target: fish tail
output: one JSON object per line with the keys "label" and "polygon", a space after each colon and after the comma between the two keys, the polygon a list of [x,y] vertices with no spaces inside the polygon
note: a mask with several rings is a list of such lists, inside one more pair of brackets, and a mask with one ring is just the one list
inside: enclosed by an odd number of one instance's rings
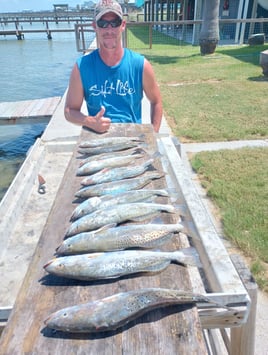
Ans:
{"label": "fish tail", "polygon": [[163,212],[171,213],[175,213],[176,211],[173,205],[165,205],[163,208]]}
{"label": "fish tail", "polygon": [[165,173],[160,173],[157,171],[152,171],[150,175],[150,177],[153,181],[155,179],[159,179],[165,176]]}
{"label": "fish tail", "polygon": [[173,202],[177,201],[180,197],[180,195],[177,189],[173,188],[167,188],[167,190],[166,190],[172,202]]}
{"label": "fish tail", "polygon": [[149,166],[157,159],[161,157],[161,155],[157,150],[151,157],[151,158],[144,163],[144,167],[148,167]]}
{"label": "fish tail", "polygon": [[162,196],[169,197],[169,195],[168,191],[164,189],[159,189],[161,190],[155,190],[155,194],[158,196]]}
{"label": "fish tail", "polygon": [[162,154],[158,151],[156,151],[156,153],[155,151],[151,157],[153,160],[154,160],[158,159],[162,157]]}
{"label": "fish tail", "polygon": [[146,139],[146,135],[143,133],[141,133],[138,137],[139,141],[144,141]]}
{"label": "fish tail", "polygon": [[174,252],[174,261],[180,264],[192,266],[201,267],[202,266],[198,253],[194,247],[187,247],[189,248],[184,248]]}

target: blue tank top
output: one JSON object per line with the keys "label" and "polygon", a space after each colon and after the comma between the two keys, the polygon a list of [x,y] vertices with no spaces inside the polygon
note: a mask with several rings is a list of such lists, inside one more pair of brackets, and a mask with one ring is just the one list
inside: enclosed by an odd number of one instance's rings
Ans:
{"label": "blue tank top", "polygon": [[105,64],[102,60],[97,49],[87,55],[78,58],[77,63],[79,69],[84,91],[84,96],[87,104],[88,114],[93,116],[97,114],[102,106],[106,108],[105,117],[109,117],[113,123],[141,123],[141,103],[143,95],[143,88],[142,81],[144,61],[144,57],[128,49],[124,48],[124,54],[122,59],[118,65],[110,67]]}

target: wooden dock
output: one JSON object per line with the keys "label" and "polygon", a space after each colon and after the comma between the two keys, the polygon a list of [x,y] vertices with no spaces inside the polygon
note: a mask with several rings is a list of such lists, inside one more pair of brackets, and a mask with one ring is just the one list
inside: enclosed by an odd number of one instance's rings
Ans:
{"label": "wooden dock", "polygon": [[14,121],[25,118],[29,119],[30,118],[34,119],[35,118],[47,118],[52,116],[61,100],[61,97],[52,97],[48,98],[38,99],[33,100],[29,100],[13,102],[0,102],[0,121],[10,120]]}
{"label": "wooden dock", "polygon": [[[93,17],[94,12],[92,9],[85,11],[51,11],[20,13],[6,13],[0,14],[0,36],[16,36],[18,40],[22,40],[25,38],[25,34],[30,33],[46,33],[49,40],[52,39],[52,33],[63,32],[74,32],[74,28],[53,28],[53,23],[58,25],[60,22],[69,23],[78,23],[91,22]],[[40,29],[30,28],[24,29],[22,25],[27,24],[33,25],[31,24],[36,23],[40,24]],[[11,24],[14,24],[14,31],[4,27]],[[42,28],[44,24],[45,24],[45,28]]]}
{"label": "wooden dock", "polygon": [[17,30],[19,29],[13,30],[0,30],[0,35],[7,36],[16,36],[18,40],[22,40],[25,38],[25,34],[32,33],[43,33],[47,34],[47,38],[50,39],[52,39],[52,33],[58,33],[75,32],[75,29],[68,28],[62,29],[50,29],[47,27],[48,28],[40,29],[33,29]]}
{"label": "wooden dock", "polygon": [[[39,241],[31,263],[6,327],[3,332],[0,343],[1,354],[10,355],[22,353],[35,354],[61,353],[66,354],[126,354],[131,355],[152,353],[158,355],[165,353],[186,355],[190,354],[203,355],[207,353],[196,305],[160,308],[132,321],[127,325],[115,331],[96,334],[66,334],[59,332],[55,332],[45,327],[44,321],[51,312],[70,305],[94,300],[121,292],[150,287],[159,287],[192,291],[189,276],[189,268],[171,264],[167,269],[160,273],[152,275],[129,277],[122,278],[118,280],[103,280],[88,282],[75,281],[61,278],[46,274],[42,266],[53,257],[56,248],[62,241],[69,224],[70,216],[74,208],[74,193],[81,187],[80,178],[75,175],[80,161],[76,147],[66,171],[45,227]],[[145,133],[147,143],[151,149],[157,149],[151,125],[114,124],[106,135],[121,136],[134,136]],[[162,214],[157,219],[158,223],[175,223],[179,217],[179,211],[172,215]],[[167,251],[176,250],[183,246],[183,240],[179,237],[169,242],[162,249]],[[166,187],[164,178],[151,182],[148,186],[156,189]],[[95,133],[83,129],[79,142],[96,137]],[[155,168],[161,172],[161,163],[156,161]],[[158,202],[167,203],[166,197],[161,197]],[[32,304],[29,308],[29,299]]]}
{"label": "wooden dock", "polygon": [[[108,354],[122,353],[131,354],[147,354],[149,349],[156,354],[163,354],[164,348],[168,354],[204,354],[203,334],[205,334],[209,354],[252,355],[254,346],[256,303],[256,286],[250,274],[245,277],[241,272],[241,267],[237,268],[237,262],[230,258],[200,200],[178,153],[179,149],[174,138],[166,135],[157,137],[157,145],[163,159],[154,167],[165,172],[165,178],[153,182],[148,188],[159,188],[167,186],[173,191],[178,191],[177,200],[172,202],[178,209],[174,216],[161,216],[157,223],[173,223],[178,221],[180,210],[183,214],[183,224],[189,233],[193,245],[198,252],[202,265],[202,279],[195,267],[182,268],[177,265],[171,265],[163,272],[153,276],[126,278],[113,282],[74,283],[56,279],[44,273],[43,266],[54,253],[56,248],[60,243],[69,224],[69,217],[74,208],[73,193],[80,187],[79,178],[74,175],[80,160],[77,155],[76,141],[72,141],[73,156],[57,193],[51,209],[45,226],[40,229],[40,239],[17,299],[15,306],[0,308],[0,320],[9,318],[0,342],[0,354],[18,354],[22,348],[24,353],[57,353],[94,354],[98,352]],[[207,309],[197,304],[198,315],[195,308],[183,309],[174,308],[153,312],[138,319],[122,329],[102,336],[70,336],[52,332],[44,326],[43,320],[50,312],[70,303],[96,299],[112,293],[148,285],[186,289],[199,293],[205,293],[209,284],[209,297],[223,304],[231,304],[231,309]],[[137,125],[137,133],[131,125],[113,124],[107,135],[138,135],[142,129],[146,136],[146,142],[155,150],[154,139],[148,128]],[[24,165],[22,175],[31,168],[35,170],[24,179],[23,189],[19,195],[17,186],[13,186],[17,200],[15,204],[16,210],[25,209],[25,199],[21,194],[26,194],[25,184],[33,185],[33,180],[40,168],[34,155],[35,164]],[[164,250],[172,250],[188,246],[186,236],[182,234],[166,245]],[[18,214],[10,213],[5,225],[1,224],[4,235],[7,239],[7,225],[14,225]],[[61,129],[64,119],[62,113],[62,100],[54,118]],[[53,137],[55,145],[51,146],[51,139],[43,140],[49,143],[49,152],[59,152],[59,145]],[[26,235],[29,226],[24,230],[25,222],[18,226],[18,236]],[[93,133],[83,131],[78,140],[90,138]],[[2,206],[2,215],[6,215],[6,205]],[[14,197],[9,189],[8,199]],[[204,333],[200,335],[200,322]],[[48,171],[52,172],[50,160]],[[28,307],[30,299],[33,307]],[[39,162],[45,157],[40,155]],[[33,194],[37,193],[34,185]],[[222,345],[226,348],[220,352]],[[61,141],[60,149],[64,149]],[[47,182],[49,177],[45,174]],[[12,228],[9,232],[13,234]]]}

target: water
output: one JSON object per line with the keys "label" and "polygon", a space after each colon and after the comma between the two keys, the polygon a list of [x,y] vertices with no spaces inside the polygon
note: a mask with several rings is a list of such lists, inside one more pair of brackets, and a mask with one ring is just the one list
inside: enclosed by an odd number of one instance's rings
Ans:
{"label": "water", "polygon": [[[54,96],[62,96],[67,88],[71,70],[76,59],[81,53],[76,52],[75,33],[52,33],[52,40],[48,40],[45,33],[39,33],[37,34],[25,34],[25,39],[20,41],[14,36],[0,36],[0,102],[27,100],[43,98]],[[25,158],[27,152],[37,137],[41,135],[45,128],[47,123],[34,123],[32,119],[28,124],[20,124],[12,125],[4,123],[0,121],[0,200],[1,200]],[[23,24],[23,29],[35,27],[40,29],[43,24]],[[69,28],[73,28],[73,24],[61,23],[58,25],[54,24],[53,27]],[[14,29],[14,24],[10,24],[3,29]],[[48,25],[52,28],[52,24]]]}

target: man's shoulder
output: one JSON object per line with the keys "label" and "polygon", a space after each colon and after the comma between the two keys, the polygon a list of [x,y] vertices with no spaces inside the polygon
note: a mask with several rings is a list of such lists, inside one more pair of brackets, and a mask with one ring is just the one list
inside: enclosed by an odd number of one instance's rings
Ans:
{"label": "man's shoulder", "polygon": [[142,61],[144,60],[144,56],[139,53],[127,48],[125,48],[126,53],[126,57],[127,57],[131,60],[137,60]]}
{"label": "man's shoulder", "polygon": [[77,61],[77,63],[79,67],[84,64],[88,64],[88,62],[92,61],[95,57],[96,59],[97,53],[97,49],[94,50],[90,52],[86,53],[78,58]]}

